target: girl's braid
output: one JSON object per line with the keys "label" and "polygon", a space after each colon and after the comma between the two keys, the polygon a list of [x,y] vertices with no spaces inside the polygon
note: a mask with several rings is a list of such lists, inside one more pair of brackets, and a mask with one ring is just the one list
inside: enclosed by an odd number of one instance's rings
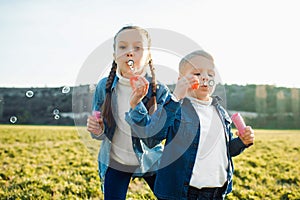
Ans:
{"label": "girl's braid", "polygon": [[115,61],[113,61],[111,69],[106,83],[106,87],[105,92],[106,90],[106,97],[103,106],[103,116],[105,120],[106,118],[106,122],[109,127],[113,127],[115,124],[115,123],[114,117],[112,111],[111,98],[112,94],[111,90],[114,79],[116,75],[117,65]]}
{"label": "girl's braid", "polygon": [[115,61],[113,61],[111,69],[106,83],[106,93],[111,93],[111,89],[116,73],[117,65]]}
{"label": "girl's braid", "polygon": [[153,66],[153,62],[151,58],[149,61],[149,65],[152,77],[151,84],[152,95],[149,101],[148,102],[146,107],[147,107],[149,113],[152,114],[156,111],[157,107],[156,96],[156,87],[157,85],[155,73],[155,67]]}

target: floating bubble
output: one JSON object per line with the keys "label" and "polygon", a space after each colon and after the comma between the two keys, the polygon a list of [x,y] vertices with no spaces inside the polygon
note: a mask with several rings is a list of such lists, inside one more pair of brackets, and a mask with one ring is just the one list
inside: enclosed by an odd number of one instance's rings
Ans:
{"label": "floating bubble", "polygon": [[55,121],[56,120],[60,119],[60,117],[57,113],[54,117]]}
{"label": "floating bubble", "polygon": [[53,112],[54,115],[58,115],[59,114],[59,110],[58,109],[54,109]]}
{"label": "floating bubble", "polygon": [[214,86],[215,85],[215,81],[213,80],[209,80],[208,85],[210,86]]}
{"label": "floating bubble", "polygon": [[14,124],[15,123],[17,122],[17,117],[15,116],[11,116],[10,118],[10,122]]}
{"label": "floating bubble", "polygon": [[96,87],[96,85],[94,84],[90,84],[89,87],[89,91],[93,93],[95,91]]}
{"label": "floating bubble", "polygon": [[67,94],[65,93],[69,93],[71,89],[70,88],[69,86],[64,86],[62,89],[62,93]]}
{"label": "floating bubble", "polygon": [[34,92],[30,90],[29,89],[26,93],[26,97],[30,98],[34,96]]}

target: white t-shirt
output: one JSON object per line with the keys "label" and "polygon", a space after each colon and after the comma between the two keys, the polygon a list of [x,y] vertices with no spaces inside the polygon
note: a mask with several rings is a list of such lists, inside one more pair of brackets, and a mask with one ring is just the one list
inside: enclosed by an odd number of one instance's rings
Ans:
{"label": "white t-shirt", "polygon": [[223,186],[227,179],[227,173],[228,163],[226,141],[225,135],[221,120],[214,106],[211,105],[212,99],[209,101],[202,101],[192,97],[188,97],[191,101],[191,102],[199,117],[200,121],[200,139],[196,156],[194,167],[192,172],[192,176],[190,181],[190,185],[197,188],[210,187],[219,187]]}
{"label": "white t-shirt", "polygon": [[130,107],[129,100],[130,102],[130,96],[132,92],[132,89],[130,85],[130,80],[125,78],[120,75],[119,71],[117,71],[117,75],[119,79],[118,83],[116,86],[115,90],[117,97],[117,111],[113,113],[116,123],[116,129],[112,140],[111,157],[116,161],[122,164],[127,165],[138,165],[139,163],[135,153],[133,149],[132,142],[131,133],[131,129],[129,125],[125,119],[125,113],[129,111]]}

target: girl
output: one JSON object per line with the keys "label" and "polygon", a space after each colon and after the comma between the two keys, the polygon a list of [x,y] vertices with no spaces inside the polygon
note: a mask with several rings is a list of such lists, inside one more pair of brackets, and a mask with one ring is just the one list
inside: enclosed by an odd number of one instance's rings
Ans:
{"label": "girl", "polygon": [[[98,157],[99,173],[105,200],[114,199],[125,199],[128,187],[131,177],[143,177],[153,191],[155,176],[155,171],[158,167],[158,162],[162,153],[163,147],[160,141],[149,138],[139,138],[126,121],[125,118],[130,119],[132,114],[145,109],[147,113],[143,113],[143,118],[137,119],[142,121],[155,111],[158,105],[163,105],[169,94],[169,90],[166,86],[156,82],[154,68],[152,64],[150,49],[151,44],[151,40],[147,31],[137,26],[128,26],[123,28],[115,35],[113,47],[114,49],[112,66],[108,77],[100,80],[96,88],[93,101],[93,110],[101,111],[102,115],[99,119],[94,116],[89,116],[87,123],[87,129],[95,139],[103,140],[101,146]],[[147,70],[147,65],[149,65],[152,77],[149,77]]]}

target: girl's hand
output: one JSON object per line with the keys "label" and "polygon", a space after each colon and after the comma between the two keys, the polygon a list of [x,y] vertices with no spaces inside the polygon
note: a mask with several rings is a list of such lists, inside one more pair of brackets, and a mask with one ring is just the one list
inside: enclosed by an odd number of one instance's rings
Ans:
{"label": "girl's hand", "polygon": [[236,130],[236,135],[240,138],[245,145],[248,146],[252,145],[254,143],[254,139],[255,139],[253,128],[252,130],[251,126],[246,126],[246,127],[243,134],[242,134],[237,131]]}
{"label": "girl's hand", "polygon": [[133,110],[137,104],[147,95],[149,86],[149,82],[143,77],[141,76],[137,76],[137,79],[135,83],[136,88],[133,88],[133,91],[130,98],[130,105]]}
{"label": "girl's hand", "polygon": [[92,133],[96,135],[100,135],[103,131],[104,128],[103,119],[101,115],[99,119],[98,119],[94,116],[89,116],[87,120],[87,130]]}
{"label": "girl's hand", "polygon": [[178,81],[173,92],[173,93],[176,97],[179,100],[185,97],[188,91],[193,85],[198,84],[199,84],[199,80],[197,76],[190,74],[189,75],[181,77],[179,77]]}

